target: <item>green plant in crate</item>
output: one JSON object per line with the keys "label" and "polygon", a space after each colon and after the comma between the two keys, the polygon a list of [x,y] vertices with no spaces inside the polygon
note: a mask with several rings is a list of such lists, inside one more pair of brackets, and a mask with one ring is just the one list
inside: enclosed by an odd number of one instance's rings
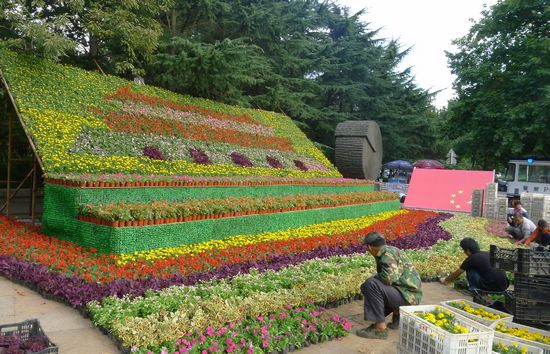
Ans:
{"label": "green plant in crate", "polygon": [[505,323],[499,322],[495,328],[496,331],[503,333],[508,334],[512,336],[525,339],[542,343],[550,345],[550,336],[545,336],[539,333],[522,328],[515,328],[513,325],[509,326]]}
{"label": "green plant in crate", "polygon": [[502,354],[525,354],[529,353],[527,348],[522,346],[517,343],[513,343],[512,345],[507,345],[503,343],[494,343],[492,348],[493,352],[494,352]]}
{"label": "green plant in crate", "polygon": [[451,311],[442,308],[437,305],[434,310],[429,312],[423,312],[421,311],[415,312],[415,315],[435,325],[436,326],[454,334],[463,334],[468,333],[467,328],[456,323],[455,318]]}
{"label": "green plant in crate", "polygon": [[492,313],[487,311],[482,307],[475,308],[467,304],[463,300],[458,302],[450,302],[449,305],[456,308],[464,311],[468,313],[484,319],[491,320],[496,320],[502,318],[507,317],[505,314],[501,315]]}

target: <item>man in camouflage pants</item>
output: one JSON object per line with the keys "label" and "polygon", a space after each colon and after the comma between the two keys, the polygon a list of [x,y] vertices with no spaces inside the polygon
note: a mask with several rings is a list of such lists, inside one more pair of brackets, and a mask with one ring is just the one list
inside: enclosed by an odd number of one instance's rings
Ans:
{"label": "man in camouflage pants", "polygon": [[[364,319],[373,323],[370,327],[358,330],[357,335],[365,338],[384,339],[388,337],[388,328],[399,329],[399,307],[403,305],[418,305],[422,299],[421,280],[419,275],[406,255],[399,249],[391,246],[387,246],[384,237],[375,231],[366,235],[364,242],[369,252],[376,259],[377,274],[365,281],[361,286],[361,291],[364,297]],[[392,323],[387,326],[384,318],[393,312]]]}

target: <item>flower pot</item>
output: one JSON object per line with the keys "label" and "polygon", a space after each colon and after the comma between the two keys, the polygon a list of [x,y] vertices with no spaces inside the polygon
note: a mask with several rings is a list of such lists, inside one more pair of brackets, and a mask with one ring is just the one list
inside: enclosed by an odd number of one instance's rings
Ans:
{"label": "flower pot", "polygon": [[120,221],[116,220],[114,221],[113,221],[111,226],[114,227],[119,227],[120,225]]}

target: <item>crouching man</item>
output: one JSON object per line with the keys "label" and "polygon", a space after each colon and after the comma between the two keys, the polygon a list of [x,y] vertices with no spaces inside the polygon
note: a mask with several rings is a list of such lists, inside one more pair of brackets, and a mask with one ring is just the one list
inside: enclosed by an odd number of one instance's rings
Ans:
{"label": "crouching man", "polygon": [[[421,278],[409,259],[400,249],[387,245],[383,236],[375,231],[365,235],[364,243],[368,251],[376,259],[377,272],[374,276],[366,280],[361,286],[361,291],[364,297],[364,319],[373,323],[370,327],[358,330],[356,334],[361,337],[375,339],[385,339],[389,336],[387,327],[394,329],[399,329],[399,307],[405,305],[418,305],[422,299]],[[393,312],[392,322],[387,326],[384,318]]]}

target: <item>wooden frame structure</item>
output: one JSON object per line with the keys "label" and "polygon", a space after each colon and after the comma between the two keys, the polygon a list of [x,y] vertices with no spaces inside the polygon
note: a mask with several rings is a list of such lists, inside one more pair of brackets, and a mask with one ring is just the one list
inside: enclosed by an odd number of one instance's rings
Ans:
{"label": "wooden frame structure", "polygon": [[[37,184],[39,169],[44,172],[43,164],[38,153],[35,145],[21,116],[15,100],[0,68],[0,77],[2,81],[2,88],[5,93],[5,98],[3,106],[8,123],[7,169],[6,188],[6,200],[4,204],[0,205],[0,213],[10,214],[10,206],[13,199],[20,191],[27,180],[31,179],[32,183],[31,192],[30,210],[31,223],[34,224],[36,219],[36,204]],[[12,164],[17,160],[13,158],[13,142],[14,114],[16,117],[23,130],[32,149],[33,155],[33,164],[31,169],[19,183],[12,193],[11,186],[12,182]]]}

